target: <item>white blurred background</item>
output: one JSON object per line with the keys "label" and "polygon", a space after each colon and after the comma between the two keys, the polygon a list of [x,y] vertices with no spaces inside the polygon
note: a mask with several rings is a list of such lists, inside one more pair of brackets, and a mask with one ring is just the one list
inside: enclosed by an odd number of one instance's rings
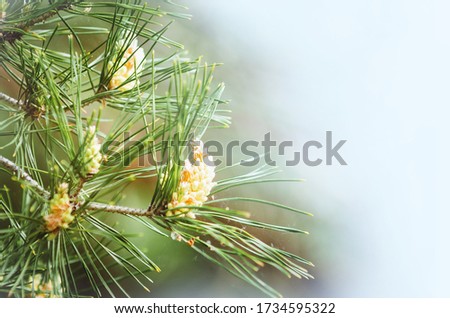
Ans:
{"label": "white blurred background", "polygon": [[[311,270],[316,279],[312,281],[274,280],[274,284],[287,296],[302,297],[450,297],[450,230],[450,210],[448,206],[449,154],[448,126],[450,101],[450,1],[293,1],[259,1],[191,0],[180,2],[189,7],[192,21],[175,23],[184,25],[183,34],[174,35],[184,42],[192,55],[204,55],[207,61],[225,63],[216,76],[227,84],[226,97],[230,98],[235,124],[227,131],[218,132],[219,138],[225,141],[236,138],[262,140],[264,133],[271,131],[275,140],[293,140],[297,151],[306,140],[317,140],[324,143],[326,130],[333,131],[333,138],[348,140],[340,152],[349,166],[340,165],[309,167],[303,164],[296,167],[283,168],[288,176],[302,177],[308,180],[300,185],[263,188],[259,193],[278,194],[278,199],[314,213],[315,217],[281,218],[310,231],[311,235],[292,239],[292,245],[317,265]],[[185,283],[166,284],[157,288],[154,296],[223,296],[256,295],[252,289],[242,291],[237,282],[224,273],[210,275],[199,267],[183,278]],[[219,274],[223,279],[214,279]]]}

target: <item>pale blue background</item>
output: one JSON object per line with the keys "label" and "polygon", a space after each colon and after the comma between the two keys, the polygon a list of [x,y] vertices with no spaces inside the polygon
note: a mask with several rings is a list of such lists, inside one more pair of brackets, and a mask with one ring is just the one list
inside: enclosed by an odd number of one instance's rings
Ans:
{"label": "pale blue background", "polygon": [[[450,297],[450,211],[448,203],[449,179],[449,141],[448,137],[450,70],[450,3],[445,1],[214,1],[182,1],[189,7],[194,19],[187,26],[186,36],[193,43],[189,49],[194,54],[205,54],[206,59],[225,63],[219,77],[227,83],[227,97],[231,97],[235,120],[229,138],[238,132],[242,138],[262,138],[264,132],[272,131],[277,140],[293,139],[300,148],[302,142],[312,139],[323,141],[327,130],[332,130],[335,138],[349,140],[341,151],[349,166],[294,167],[287,170],[289,174],[306,178],[307,182],[296,188],[289,202],[313,212],[315,217],[298,224],[311,230],[311,235],[299,241],[306,246],[304,253],[317,265],[312,272],[317,278],[311,282],[296,282],[285,288],[289,296]],[[205,286],[191,295],[207,295],[211,287],[204,281]]]}

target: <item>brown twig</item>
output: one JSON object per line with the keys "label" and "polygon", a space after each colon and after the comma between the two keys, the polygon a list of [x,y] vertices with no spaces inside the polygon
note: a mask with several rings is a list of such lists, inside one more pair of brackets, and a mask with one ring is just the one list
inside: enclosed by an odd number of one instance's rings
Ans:
{"label": "brown twig", "polygon": [[[26,172],[22,168],[18,167],[15,163],[8,159],[0,155],[0,166],[11,172],[16,175],[20,179],[26,182],[30,186],[35,189],[38,194],[42,196],[46,199],[50,199],[50,193],[47,191],[35,180]],[[143,216],[150,217],[154,215],[152,211],[141,209],[127,207],[100,203],[95,202],[91,202],[85,205],[85,209],[92,211],[99,211],[122,214],[126,215]]]}
{"label": "brown twig", "polygon": [[64,10],[70,8],[72,4],[72,1],[66,1],[66,2],[58,6],[54,9],[50,11],[46,12],[41,15],[37,17],[24,22],[18,24],[13,27],[16,29],[22,30],[20,31],[10,31],[0,32],[0,43],[9,42],[13,42],[16,40],[20,39],[29,28],[34,25],[44,21],[56,15],[58,11]]}
{"label": "brown twig", "polygon": [[5,94],[0,92],[0,100],[5,102],[13,106],[19,106],[17,107],[21,108],[23,107],[23,103],[21,101],[17,100],[12,97],[9,96]]}

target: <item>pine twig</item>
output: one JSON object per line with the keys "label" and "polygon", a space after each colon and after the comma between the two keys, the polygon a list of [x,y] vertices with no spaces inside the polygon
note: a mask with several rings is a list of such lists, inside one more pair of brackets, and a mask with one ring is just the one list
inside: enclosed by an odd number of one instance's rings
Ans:
{"label": "pine twig", "polygon": [[87,205],[86,209],[89,210],[100,210],[106,212],[116,213],[121,214],[139,216],[145,216],[150,217],[154,214],[150,211],[140,209],[121,206],[111,205],[100,203],[92,202]]}
{"label": "pine twig", "polygon": [[19,39],[24,35],[22,33],[28,30],[28,28],[34,25],[42,22],[52,17],[58,13],[58,11],[64,10],[70,8],[72,4],[72,1],[65,1],[64,3],[58,6],[54,9],[50,11],[46,12],[41,15],[37,17],[24,22],[18,24],[13,27],[16,29],[22,30],[23,32],[16,31],[12,31],[0,32],[0,43],[8,42],[12,42]]}
{"label": "pine twig", "polygon": [[21,108],[23,107],[23,103],[21,101],[17,100],[10,96],[0,92],[0,100],[5,102],[13,106],[19,106],[19,108]]}
{"label": "pine twig", "polygon": [[15,164],[15,163],[8,159],[0,155],[0,166],[12,172],[17,175],[18,178],[21,179],[25,181],[32,187],[41,195],[46,198],[49,198],[50,194],[48,191],[47,191],[36,181],[26,172]]}
{"label": "pine twig", "polygon": [[[34,188],[38,194],[42,195],[46,199],[50,198],[50,193],[47,191],[35,180],[26,172],[10,160],[0,155],[0,166],[8,170],[17,175],[18,178],[28,183],[28,185]],[[150,217],[154,214],[151,211],[140,209],[121,206],[104,204],[95,202],[91,202],[86,205],[85,209],[92,211],[101,211],[128,215],[141,216],[145,216]]]}

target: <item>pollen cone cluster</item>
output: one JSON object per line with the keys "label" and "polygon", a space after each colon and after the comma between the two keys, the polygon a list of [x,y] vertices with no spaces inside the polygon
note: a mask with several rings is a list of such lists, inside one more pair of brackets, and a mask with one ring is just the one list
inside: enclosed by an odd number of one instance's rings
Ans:
{"label": "pollen cone cluster", "polygon": [[[138,77],[142,71],[144,63],[145,56],[143,48],[139,48],[137,39],[134,39],[124,51],[123,55],[112,60],[108,64],[108,71],[114,68],[118,68],[113,75],[109,83],[109,89],[118,89],[121,91],[132,90],[138,83],[139,85]],[[123,39],[117,41],[116,49],[118,52],[124,50],[124,47],[127,40]],[[121,85],[134,75],[135,73],[135,78],[123,85]]]}
{"label": "pollen cone cluster", "polygon": [[81,173],[83,177],[91,176],[98,173],[103,157],[100,151],[101,149],[101,145],[96,135],[96,126],[90,126],[85,135],[86,140],[87,139],[88,143],[87,143],[84,155],[83,165]]}
{"label": "pollen cone cluster", "polygon": [[[33,278],[32,283],[30,283],[28,287],[32,290],[33,290],[35,294],[34,295],[35,298],[54,298],[58,297],[55,293],[54,287],[52,281],[44,282],[43,278],[41,274],[36,274]],[[59,276],[57,280],[59,284],[60,283],[60,279]]]}
{"label": "pollen cone cluster", "polygon": [[186,208],[189,207],[202,206],[208,199],[211,190],[216,184],[213,180],[215,176],[215,168],[212,164],[212,158],[209,156],[206,164],[204,160],[203,145],[200,141],[198,146],[194,146],[193,153],[193,164],[187,159],[184,164],[181,174],[181,176],[177,190],[173,193],[171,202],[167,205],[170,210],[165,215],[169,216],[182,214],[191,218],[195,218],[195,214],[192,212],[192,208]]}
{"label": "pollen cone cluster", "polygon": [[62,229],[68,228],[69,224],[74,220],[74,216],[71,214],[73,209],[70,200],[68,193],[68,183],[61,183],[58,188],[56,192],[50,202],[50,213],[44,217],[45,224],[47,232],[52,232],[48,239],[54,238],[54,235],[56,235],[59,229],[64,228]]}

